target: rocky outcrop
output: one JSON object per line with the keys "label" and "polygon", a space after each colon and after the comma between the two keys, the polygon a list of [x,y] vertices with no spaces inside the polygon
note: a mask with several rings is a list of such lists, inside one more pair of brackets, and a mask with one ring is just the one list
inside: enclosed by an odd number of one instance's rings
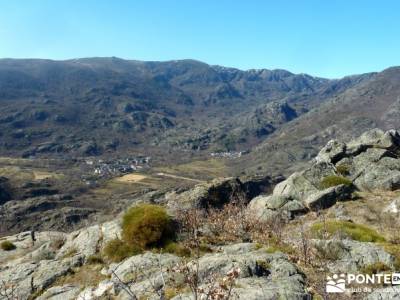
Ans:
{"label": "rocky outcrop", "polygon": [[[276,213],[284,213],[290,217],[308,210],[315,210],[327,208],[333,205],[338,201],[350,200],[352,192],[356,189],[366,191],[377,189],[388,190],[394,190],[400,187],[400,134],[394,130],[384,132],[378,129],[374,129],[365,133],[358,138],[346,144],[332,139],[319,153],[312,163],[310,167],[303,171],[294,173],[285,180],[276,185],[271,196],[263,196],[253,199],[250,204],[250,208],[255,208],[258,214],[267,217]],[[325,188],[322,181],[329,178],[334,182]]]}
{"label": "rocky outcrop", "polygon": [[77,201],[65,195],[55,195],[53,196],[47,196],[32,198],[21,200],[12,200],[0,206],[0,235],[21,232],[28,230],[42,231],[51,230],[59,230],[72,229],[83,220],[87,219],[96,212],[96,210],[82,207],[77,207]]}
{"label": "rocky outcrop", "polygon": [[80,292],[80,288],[78,286],[70,285],[65,285],[61,286],[58,286],[52,287],[46,290],[42,295],[37,298],[37,300],[72,300],[76,299],[76,298]]}
{"label": "rocky outcrop", "polygon": [[[0,278],[10,284],[14,284],[17,292],[20,299],[27,299],[29,295],[46,290],[59,278],[72,273],[74,268],[82,266],[89,257],[99,252],[107,241],[120,236],[121,230],[118,220],[98,225],[96,225],[73,232],[69,234],[58,232],[24,232],[13,236],[1,237],[0,242],[6,240],[12,242],[17,248],[12,251],[0,251]],[[63,286],[48,290],[43,294],[41,299],[59,299],[58,294],[63,295],[63,300],[75,294],[82,289],[69,286]]]}
{"label": "rocky outcrop", "polygon": [[304,200],[305,205],[312,210],[316,210],[325,208],[329,207],[333,205],[338,201],[342,201],[350,198],[352,190],[352,188],[343,184],[339,184],[341,185],[334,186],[312,194]]}
{"label": "rocky outcrop", "polygon": [[[132,299],[131,294],[148,299],[159,299],[155,291],[163,286],[164,282],[175,284],[183,283],[183,278],[179,272],[171,272],[172,268],[177,265],[190,266],[195,262],[171,254],[163,253],[148,252],[130,257],[119,263],[104,265],[103,269],[98,269],[101,281],[93,286],[84,286],[79,283],[56,285],[60,278],[70,276],[85,264],[87,257],[99,251],[98,246],[109,239],[120,234],[118,223],[109,223],[97,225],[69,234],[54,232],[40,232],[36,234],[34,244],[30,232],[4,238],[14,243],[18,248],[11,252],[0,251],[1,264],[0,271],[0,278],[10,285],[14,285],[15,291],[14,297],[25,299],[33,295],[39,295],[37,299],[46,300],[98,299],[102,297],[113,297],[113,299]],[[303,299],[308,296],[304,276],[290,260],[282,253],[268,253],[253,243],[244,243],[220,247],[198,259],[198,274],[201,288],[206,286],[211,279],[216,280],[225,276],[227,272],[233,268],[241,268],[240,274],[233,289],[240,299]],[[190,299],[190,295],[184,290],[175,299]]]}
{"label": "rocky outcrop", "polygon": [[320,185],[323,178],[330,176],[339,176],[333,164],[325,162],[317,162],[309,168],[301,172],[295,172],[285,180],[276,185],[271,196],[260,196],[252,200],[249,205],[249,209],[253,209],[257,214],[266,218],[276,213],[284,214],[291,218],[296,215],[312,210],[316,210],[329,207],[339,201],[345,200],[349,198],[352,190],[351,186],[339,185],[325,189],[321,189]]}
{"label": "rocky outcrop", "polygon": [[[263,249],[257,250],[256,244],[237,244],[221,247],[217,253],[206,254],[199,259],[199,269],[198,273],[201,285],[206,284],[211,277],[222,277],[234,267],[238,267],[242,270],[233,291],[242,299],[304,299],[308,295],[305,289],[305,279],[295,265],[290,262],[284,254],[268,254]],[[173,274],[165,272],[166,267],[170,267],[182,262],[182,259],[170,254],[161,254],[147,253],[129,258],[120,264],[111,265],[104,273],[111,276],[111,281],[115,284],[109,290],[116,294],[119,299],[129,299],[127,292],[118,285],[119,279],[127,280],[136,274],[141,269],[147,276],[139,276],[137,280],[129,285],[130,290],[137,295],[145,295],[151,299],[156,299],[151,291],[156,287],[161,287],[163,280],[167,281]],[[190,294],[181,294],[172,299],[191,299]],[[161,270],[165,271],[161,277]]]}
{"label": "rocky outcrop", "polygon": [[380,288],[375,289],[372,293],[368,294],[365,298],[365,300],[387,300],[400,299],[400,292],[396,284],[395,286],[391,286]]}
{"label": "rocky outcrop", "polygon": [[261,193],[269,192],[276,183],[283,179],[280,177],[272,178],[268,176],[263,177],[231,178],[221,178],[215,179],[210,182],[198,184],[193,188],[180,193],[176,191],[168,193],[165,196],[167,204],[171,213],[179,209],[198,207],[199,208],[210,208],[208,207],[221,208],[227,203],[240,202],[246,204],[253,198]]}
{"label": "rocky outcrop", "polygon": [[313,240],[313,244],[320,254],[327,257],[331,262],[327,264],[329,271],[333,273],[353,272],[357,272],[364,267],[378,263],[382,263],[394,269],[395,257],[388,253],[384,249],[373,243],[359,242],[351,240]]}
{"label": "rocky outcrop", "polygon": [[384,208],[383,212],[395,214],[398,214],[400,211],[400,198],[396,198],[388,205]]}
{"label": "rocky outcrop", "polygon": [[1,267],[0,272],[1,279],[5,282],[15,284],[17,296],[20,299],[28,299],[28,297],[38,291],[42,291],[56,281],[56,279],[71,272],[73,268],[82,265],[82,258],[79,255],[61,260],[42,260],[38,262],[32,262],[32,261],[16,263],[15,261],[6,265]]}
{"label": "rocky outcrop", "polygon": [[400,136],[399,132],[392,130],[385,132],[379,129],[374,129],[365,133],[358,138],[346,144],[335,141],[330,141],[320,152],[315,160],[318,162],[324,162],[333,164],[337,167],[341,167],[347,174],[357,188],[361,190],[383,189],[384,190],[394,190],[400,188]]}

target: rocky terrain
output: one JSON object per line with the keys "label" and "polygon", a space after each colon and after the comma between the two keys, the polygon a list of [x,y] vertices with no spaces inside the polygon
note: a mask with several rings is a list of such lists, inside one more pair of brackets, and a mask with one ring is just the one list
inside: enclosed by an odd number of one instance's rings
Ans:
{"label": "rocky terrain", "polygon": [[[264,178],[248,180],[236,178],[220,178],[184,189],[174,189],[151,198],[144,197],[131,204],[134,208],[148,203],[166,211],[171,216],[177,236],[172,246],[153,245],[136,253],[122,252],[127,242],[126,228],[128,217],[124,213],[110,222],[103,222],[68,233],[57,231],[27,231],[0,238],[0,299],[194,299],[194,294],[211,299],[314,299],[396,299],[400,295],[389,285],[374,285],[372,293],[357,293],[327,294],[325,290],[326,277],[336,273],[374,273],[398,271],[400,266],[400,223],[398,217],[400,209],[400,133],[394,130],[384,131],[375,128],[349,141],[331,140],[306,167],[285,178]],[[5,202],[10,195],[3,180],[1,196]],[[117,252],[124,255],[117,260],[112,259]],[[110,244],[118,244],[110,254]]]}

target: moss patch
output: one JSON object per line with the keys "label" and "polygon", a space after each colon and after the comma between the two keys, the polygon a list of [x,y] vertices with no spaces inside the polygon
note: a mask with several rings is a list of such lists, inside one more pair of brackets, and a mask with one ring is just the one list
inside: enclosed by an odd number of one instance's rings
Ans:
{"label": "moss patch", "polygon": [[362,242],[384,242],[385,238],[373,229],[372,229],[367,226],[346,221],[337,221],[331,220],[327,221],[325,225],[322,223],[316,223],[312,225],[311,230],[313,235],[317,238],[322,238],[325,230],[329,237],[331,236],[339,234],[354,240]]}
{"label": "moss patch", "polygon": [[320,184],[320,188],[323,189],[324,189],[340,185],[352,186],[352,181],[342,176],[331,175],[326,177],[325,177],[321,180]]}

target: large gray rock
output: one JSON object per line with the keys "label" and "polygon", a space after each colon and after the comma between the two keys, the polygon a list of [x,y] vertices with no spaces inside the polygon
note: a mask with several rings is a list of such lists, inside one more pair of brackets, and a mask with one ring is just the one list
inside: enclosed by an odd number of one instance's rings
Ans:
{"label": "large gray rock", "polygon": [[[400,188],[400,159],[386,156],[386,150],[376,149],[368,149],[368,151],[356,157],[353,161],[355,171],[354,174],[354,184],[361,190],[371,190],[375,189],[392,190]],[[381,152],[378,158],[377,152]]]}
{"label": "large gray rock", "polygon": [[372,293],[369,294],[363,299],[368,300],[387,300],[400,299],[400,291],[397,284],[393,286],[391,286],[380,288],[375,289]]}
{"label": "large gray rock", "polygon": [[346,185],[342,185],[334,186],[315,193],[310,195],[304,201],[305,204],[309,209],[314,210],[324,209],[334,205],[338,201],[346,200],[351,197],[352,188]]}
{"label": "large gray rock", "polygon": [[378,129],[374,129],[363,134],[359,138],[348,143],[346,147],[345,159],[341,160],[349,167],[350,173],[350,178],[353,179],[355,186],[361,190],[371,190],[375,189],[392,190],[400,188],[400,135],[396,130],[391,130],[384,132]]}
{"label": "large gray rock", "polygon": [[73,232],[69,234],[58,232],[35,232],[33,241],[31,232],[25,232],[11,236],[4,237],[0,239],[10,241],[16,245],[16,250],[10,251],[0,251],[0,279],[4,280],[7,284],[14,284],[17,292],[16,296],[20,299],[27,299],[32,293],[46,291],[41,297],[48,297],[42,299],[68,299],[69,296],[72,300],[76,292],[80,292],[81,287],[75,288],[68,286],[64,286],[44,291],[50,286],[59,278],[73,272],[75,268],[81,266],[88,257],[98,252],[106,242],[116,237],[120,237],[121,231],[118,220],[98,225],[96,225]]}
{"label": "large gray rock", "polygon": [[396,214],[400,213],[400,198],[396,198],[388,205],[383,209],[383,212],[389,213]]}
{"label": "large gray rock", "polygon": [[386,132],[379,129],[373,129],[368,131],[363,134],[358,138],[352,141],[347,144],[347,153],[351,155],[356,155],[362,151],[364,151],[368,148],[381,148],[391,150],[396,150],[400,145],[400,134],[395,130],[390,130]]}
{"label": "large gray rock", "polygon": [[[365,133],[358,138],[346,144],[333,140],[329,141],[312,162],[311,166],[303,171],[294,173],[285,180],[275,186],[272,195],[268,196],[257,197],[250,202],[249,209],[253,209],[266,220],[277,213],[287,213],[291,216],[310,210],[330,207],[338,201],[342,201],[351,198],[351,193],[355,188],[360,190],[369,191],[374,189],[395,190],[400,188],[400,134],[394,130],[384,132],[378,128]],[[352,187],[341,185],[321,190],[321,183],[327,176],[345,176],[353,183]]]}
{"label": "large gray rock", "polygon": [[320,254],[327,255],[331,260],[331,262],[327,264],[328,269],[333,273],[356,272],[366,266],[380,262],[385,264],[390,267],[394,268],[395,258],[394,257],[376,244],[349,240],[313,240],[313,244]]}
{"label": "large gray rock", "polygon": [[129,299],[129,295],[121,288],[120,281],[127,282],[133,278],[137,279],[133,283],[129,285],[130,290],[137,296],[143,296],[149,294],[151,295],[154,291],[153,286],[160,288],[163,282],[163,276],[166,281],[169,275],[166,271],[166,269],[174,266],[182,260],[180,258],[171,254],[159,254],[148,252],[144,253],[144,254],[133,256],[117,264],[112,264],[101,272],[105,275],[109,275],[114,283],[113,287],[120,298],[125,299]]}
{"label": "large gray rock", "polygon": [[344,158],[346,151],[346,144],[338,141],[336,140],[330,140],[320,151],[315,160],[317,162],[335,163],[339,161],[343,158]]}
{"label": "large gray rock", "polygon": [[118,220],[99,225],[95,225],[71,233],[67,235],[66,240],[64,244],[57,254],[55,258],[59,259],[63,257],[68,254],[76,252],[86,258],[99,252],[107,242],[113,239],[121,237],[121,228]]}
{"label": "large gray rock", "polygon": [[215,207],[220,208],[230,202],[235,202],[242,201],[247,203],[248,199],[246,192],[246,188],[238,178],[220,178],[210,181],[212,182],[198,184],[193,188],[181,193],[174,192],[166,194],[167,205],[171,213],[172,213],[180,209],[184,209],[196,207],[202,208]]}
{"label": "large gray rock", "polygon": [[37,298],[37,300],[72,300],[77,299],[77,297],[80,291],[81,290],[79,286],[78,286],[67,284],[68,285],[58,286],[52,287],[46,290],[42,295]]}
{"label": "large gray rock", "polygon": [[77,255],[77,256],[72,257],[61,260],[43,260],[39,262],[29,262],[14,264],[9,264],[6,266],[0,268],[0,278],[5,282],[11,284],[11,283],[15,284],[18,298],[27,299],[29,295],[30,295],[37,291],[41,291],[49,286],[56,281],[56,279],[69,273],[76,267],[81,266],[83,261],[81,256]]}
{"label": "large gray rock", "polygon": [[253,199],[249,204],[249,209],[254,211],[265,220],[273,216],[277,213],[283,214],[290,218],[296,215],[304,213],[310,209],[314,210],[318,208],[326,208],[331,206],[338,201],[343,200],[348,197],[350,188],[343,186],[338,186],[320,191],[320,184],[323,179],[328,176],[337,175],[335,166],[329,162],[320,161],[303,171],[294,173],[289,177],[275,186],[272,195],[268,196],[260,196]]}
{"label": "large gray rock", "polygon": [[281,197],[289,199],[294,199],[301,200],[306,196],[313,193],[317,192],[318,190],[302,173],[296,172],[291,175],[288,179],[280,183],[274,188],[273,193],[274,196]]}
{"label": "large gray rock", "polygon": [[[239,244],[237,245],[222,247],[219,253],[208,254],[200,258],[199,263],[199,272],[200,276],[203,280],[213,274],[219,274],[223,276],[230,270],[235,267],[239,267],[241,270],[240,277],[238,278],[233,292],[238,295],[239,299],[305,299],[308,295],[306,291],[304,277],[294,264],[290,263],[285,255],[280,253],[272,254],[268,254],[262,249],[256,251],[255,244]],[[173,299],[193,299],[189,294],[175,296]]]}

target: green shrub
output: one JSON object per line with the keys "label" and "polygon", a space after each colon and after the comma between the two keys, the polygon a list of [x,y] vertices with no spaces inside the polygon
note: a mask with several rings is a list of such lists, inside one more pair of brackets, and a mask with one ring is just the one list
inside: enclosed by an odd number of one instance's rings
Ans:
{"label": "green shrub", "polygon": [[142,249],[148,249],[154,247],[162,247],[166,242],[174,239],[173,224],[165,209],[160,206],[149,204],[143,204],[138,206],[137,206],[130,209],[124,214],[122,225],[122,233],[123,239],[130,247],[138,247]]}
{"label": "green shrub", "polygon": [[351,223],[353,222],[344,221],[330,220],[325,223],[325,225],[322,223],[316,223],[312,225],[311,230],[315,237],[322,238],[325,230],[329,236],[340,234],[351,239],[362,242],[384,242],[385,238],[373,229],[361,224]]}
{"label": "green shrub", "polygon": [[89,256],[86,261],[87,264],[103,264],[104,262],[101,256],[99,255],[94,254],[94,255]]}
{"label": "green shrub", "polygon": [[350,165],[346,164],[339,164],[341,165],[336,166],[336,170],[340,175],[345,176],[349,175],[350,171]]}
{"label": "green shrub", "polygon": [[264,250],[268,253],[270,253],[281,252],[287,254],[295,254],[296,251],[295,250],[292,246],[279,240],[274,238],[270,238],[268,241],[268,245],[266,249]]}
{"label": "green shrub", "polygon": [[324,189],[335,186],[342,185],[352,186],[352,181],[348,179],[341,176],[331,175],[330,176],[324,177],[321,182],[320,184],[320,188],[323,189]]}
{"label": "green shrub", "polygon": [[5,251],[11,251],[16,249],[16,247],[12,242],[8,241],[3,241],[0,245],[1,249]]}
{"label": "green shrub", "polygon": [[140,249],[129,246],[128,244],[121,240],[117,238],[110,241],[106,244],[103,250],[103,253],[105,257],[114,262],[119,262],[129,257],[140,253]]}
{"label": "green shrub", "polygon": [[174,254],[181,257],[190,257],[191,255],[191,250],[183,245],[178,243],[173,242],[169,242],[164,248],[164,251],[168,253]]}
{"label": "green shrub", "polygon": [[360,272],[364,274],[370,274],[368,275],[376,274],[387,271],[390,271],[391,269],[391,268],[382,262],[378,262],[368,265],[365,266],[360,269]]}

